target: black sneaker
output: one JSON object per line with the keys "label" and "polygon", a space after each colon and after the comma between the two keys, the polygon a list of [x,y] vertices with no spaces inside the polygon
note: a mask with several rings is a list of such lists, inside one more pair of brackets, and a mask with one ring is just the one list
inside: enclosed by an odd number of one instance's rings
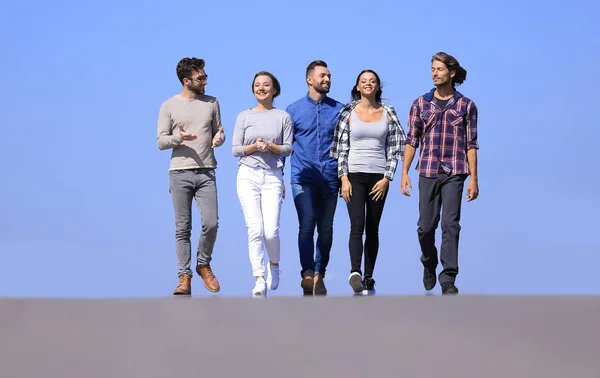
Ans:
{"label": "black sneaker", "polygon": [[371,277],[365,277],[363,281],[363,286],[365,290],[370,291],[374,291],[375,284],[375,280]]}
{"label": "black sneaker", "polygon": [[455,286],[453,282],[445,282],[441,285],[442,287],[442,294],[445,295],[451,295],[458,294],[459,291],[457,287]]}
{"label": "black sneaker", "polygon": [[435,286],[437,282],[437,278],[434,270],[432,273],[431,271],[425,268],[424,267],[423,278],[423,284],[425,288],[427,291],[432,290]]}

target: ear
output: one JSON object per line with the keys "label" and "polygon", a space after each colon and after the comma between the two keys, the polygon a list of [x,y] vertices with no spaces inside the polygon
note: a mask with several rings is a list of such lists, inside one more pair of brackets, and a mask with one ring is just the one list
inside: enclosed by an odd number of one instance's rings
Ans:
{"label": "ear", "polygon": [[453,78],[454,78],[454,77],[456,73],[456,72],[455,70],[451,70],[450,73],[450,77]]}

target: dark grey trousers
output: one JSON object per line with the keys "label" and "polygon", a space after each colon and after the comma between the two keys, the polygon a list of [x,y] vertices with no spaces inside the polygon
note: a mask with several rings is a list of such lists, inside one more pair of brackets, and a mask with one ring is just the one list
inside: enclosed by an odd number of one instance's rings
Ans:
{"label": "dark grey trousers", "polygon": [[419,177],[419,205],[418,236],[422,254],[421,261],[425,269],[435,273],[438,263],[438,253],[435,243],[435,233],[441,217],[442,238],[440,256],[442,267],[439,277],[440,284],[446,282],[454,282],[458,273],[458,251],[460,228],[461,204],[464,185],[467,175],[449,175],[440,172],[438,178]]}
{"label": "dark grey trousers", "polygon": [[175,241],[178,271],[178,275],[186,274],[192,277],[191,262],[191,247],[190,240],[192,228],[192,202],[195,198],[200,213],[202,229],[199,240],[197,254],[197,265],[207,264],[211,261],[213,249],[216,240],[218,224],[218,208],[215,169],[195,169],[175,170],[170,172],[170,183],[169,188],[172,198],[175,215]]}

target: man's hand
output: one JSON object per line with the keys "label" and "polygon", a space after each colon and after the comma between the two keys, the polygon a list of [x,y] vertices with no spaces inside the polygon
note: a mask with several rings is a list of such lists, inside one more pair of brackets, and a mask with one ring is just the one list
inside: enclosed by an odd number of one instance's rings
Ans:
{"label": "man's hand", "polygon": [[389,184],[389,179],[387,178],[383,178],[376,183],[369,194],[369,195],[373,195],[373,200],[378,201],[379,199],[383,199],[386,190]]}
{"label": "man's hand", "polygon": [[180,131],[180,135],[182,140],[191,141],[196,139],[198,135],[186,133],[184,130],[182,125],[180,124],[178,124],[179,129]]}
{"label": "man's hand", "polygon": [[409,190],[410,191],[412,191],[412,187],[410,178],[409,178],[408,174],[402,174],[401,182],[400,186],[401,190],[401,193],[406,196],[410,196]]}
{"label": "man's hand", "polygon": [[352,186],[347,176],[343,176],[341,182],[341,194],[342,198],[347,202],[345,203],[349,203],[352,195]]}
{"label": "man's hand", "polygon": [[284,185],[282,182],[282,198],[285,199],[286,193],[285,183]]}
{"label": "man's hand", "polygon": [[478,183],[476,179],[471,178],[467,186],[466,194],[467,202],[470,202],[474,200],[478,197],[479,192]]}
{"label": "man's hand", "polygon": [[224,141],[224,131],[223,126],[220,126],[219,129],[213,138],[212,144],[212,148],[218,147],[221,146]]}
{"label": "man's hand", "polygon": [[467,156],[468,164],[470,172],[470,180],[467,186],[466,194],[467,202],[473,201],[478,197],[479,193],[478,183],[477,156],[477,149],[469,149],[467,152]]}

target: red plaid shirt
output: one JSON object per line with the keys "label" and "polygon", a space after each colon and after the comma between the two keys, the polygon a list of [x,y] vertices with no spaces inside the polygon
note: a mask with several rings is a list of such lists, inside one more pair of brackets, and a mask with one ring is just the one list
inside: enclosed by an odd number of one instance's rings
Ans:
{"label": "red plaid shirt", "polygon": [[434,100],[435,87],[428,93],[416,99],[410,108],[408,123],[407,143],[416,148],[421,147],[416,168],[420,176],[436,178],[441,167],[447,174],[470,174],[467,159],[467,150],[479,148],[477,137],[477,109],[474,102],[457,91],[442,110]]}

